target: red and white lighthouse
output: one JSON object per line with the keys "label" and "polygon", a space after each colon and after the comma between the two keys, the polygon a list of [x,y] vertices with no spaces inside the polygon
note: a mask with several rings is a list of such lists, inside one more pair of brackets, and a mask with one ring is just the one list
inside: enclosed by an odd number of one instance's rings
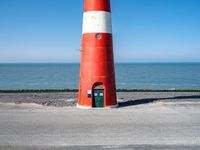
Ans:
{"label": "red and white lighthouse", "polygon": [[84,13],[83,18],[82,41],[82,49],[80,71],[79,93],[78,98],[78,107],[86,108],[101,107],[117,107],[116,92],[115,78],[114,61],[113,53],[112,30],[111,11],[110,4],[110,0],[84,0]]}

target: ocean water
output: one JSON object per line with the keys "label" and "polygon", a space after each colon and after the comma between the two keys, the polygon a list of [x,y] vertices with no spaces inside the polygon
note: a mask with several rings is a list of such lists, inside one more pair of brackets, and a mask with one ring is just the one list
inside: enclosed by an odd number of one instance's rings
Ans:
{"label": "ocean water", "polygon": [[[144,63],[138,64],[116,64],[115,68],[116,76],[116,84],[118,89],[181,89],[200,89],[200,63]],[[79,71],[79,64],[0,64],[0,90],[28,89],[78,89]]]}

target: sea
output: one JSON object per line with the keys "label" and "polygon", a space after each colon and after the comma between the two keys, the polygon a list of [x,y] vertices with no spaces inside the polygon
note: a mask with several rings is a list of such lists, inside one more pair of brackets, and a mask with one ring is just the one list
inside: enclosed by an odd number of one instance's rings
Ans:
{"label": "sea", "polygon": [[[117,89],[133,89],[172,90],[180,89],[181,90],[189,90],[200,89],[200,63],[117,63],[115,65],[116,83]],[[32,64],[0,64],[0,90],[20,90],[25,89],[29,90],[33,89],[78,89],[79,75],[79,64],[68,64],[60,63],[51,64],[53,63],[45,64]]]}

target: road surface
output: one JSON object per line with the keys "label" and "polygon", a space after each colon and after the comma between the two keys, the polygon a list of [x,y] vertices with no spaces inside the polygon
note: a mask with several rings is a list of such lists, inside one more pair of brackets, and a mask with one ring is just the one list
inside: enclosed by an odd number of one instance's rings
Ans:
{"label": "road surface", "polygon": [[70,149],[74,150],[82,149],[86,150],[99,149],[106,149],[127,150],[131,149],[138,150],[153,150],[162,149],[166,150],[170,149],[183,150],[185,149],[200,150],[200,100],[186,101],[185,99],[182,103],[180,100],[178,102],[172,101],[161,101],[139,105],[135,105],[113,109],[107,109],[83,110],[72,107],[67,107],[61,108],[42,106],[34,104],[6,104],[0,103],[0,149],[15,149],[19,150],[28,149]]}

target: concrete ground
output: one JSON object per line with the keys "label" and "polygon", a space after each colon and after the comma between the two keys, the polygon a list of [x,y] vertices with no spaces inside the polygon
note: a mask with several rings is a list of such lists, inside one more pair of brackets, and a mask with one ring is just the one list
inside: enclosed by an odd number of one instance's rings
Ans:
{"label": "concrete ground", "polygon": [[200,99],[192,100],[187,100],[181,101],[158,101],[153,103],[129,105],[115,109],[107,109],[83,110],[72,107],[65,107],[61,108],[42,106],[34,104],[6,104],[0,103],[0,149],[14,149],[18,150],[29,149],[65,149],[76,150],[81,149],[88,150],[99,149],[134,150],[166,150],[170,149],[183,150],[187,149],[196,150],[200,150]]}

